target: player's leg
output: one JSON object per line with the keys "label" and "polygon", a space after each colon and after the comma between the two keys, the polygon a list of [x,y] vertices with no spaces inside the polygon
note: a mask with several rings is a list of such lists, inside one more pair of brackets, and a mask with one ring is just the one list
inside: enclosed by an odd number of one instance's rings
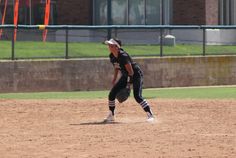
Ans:
{"label": "player's leg", "polygon": [[142,90],[143,78],[140,74],[139,76],[135,76],[134,80],[133,81],[133,89],[134,97],[137,103],[139,103],[143,109],[147,114],[148,118],[148,120],[153,120],[153,114],[149,104],[144,98],[143,100],[142,94]]}
{"label": "player's leg", "polygon": [[108,103],[109,109],[109,113],[106,119],[104,120],[107,121],[114,121],[115,109],[116,105],[115,104],[115,99],[117,94],[120,90],[121,89],[125,87],[126,87],[127,82],[127,78],[123,76],[122,75],[118,82],[114,85],[110,92],[108,96]]}

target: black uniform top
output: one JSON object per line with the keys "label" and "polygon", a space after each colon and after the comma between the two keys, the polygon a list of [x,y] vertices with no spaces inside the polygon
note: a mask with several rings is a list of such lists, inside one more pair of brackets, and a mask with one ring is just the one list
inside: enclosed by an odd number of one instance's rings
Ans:
{"label": "black uniform top", "polygon": [[110,61],[113,65],[113,66],[121,71],[122,75],[127,76],[128,76],[128,72],[125,67],[125,65],[130,63],[133,69],[134,73],[134,75],[135,75],[141,72],[141,71],[138,65],[136,64],[138,63],[133,62],[132,58],[129,55],[129,54],[122,49],[121,48],[119,54],[118,52],[118,57],[116,58],[111,52],[109,56],[110,57]]}

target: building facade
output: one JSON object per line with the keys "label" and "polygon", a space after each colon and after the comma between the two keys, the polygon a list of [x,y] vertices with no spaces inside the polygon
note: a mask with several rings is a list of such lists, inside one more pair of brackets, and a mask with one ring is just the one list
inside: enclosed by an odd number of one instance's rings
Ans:
{"label": "building facade", "polygon": [[[227,25],[231,25],[236,24],[236,0],[65,0],[51,0],[51,8],[50,25],[105,25],[109,24],[132,25],[159,25],[163,24],[184,25],[216,25],[220,24]],[[32,25],[43,24],[44,16],[45,0],[20,0],[19,13],[19,24]],[[5,22],[5,24],[12,24],[13,20],[14,0],[8,0]],[[0,0],[0,21],[2,17],[6,0]]]}

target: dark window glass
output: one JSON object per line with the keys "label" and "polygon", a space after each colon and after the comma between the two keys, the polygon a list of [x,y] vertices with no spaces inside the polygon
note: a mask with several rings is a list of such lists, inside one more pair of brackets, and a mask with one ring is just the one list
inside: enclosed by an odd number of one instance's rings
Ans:
{"label": "dark window glass", "polygon": [[129,24],[134,25],[139,25],[137,24],[141,25],[145,24],[145,8],[144,10],[145,4],[145,0],[129,0]]}
{"label": "dark window glass", "polygon": [[[169,24],[171,23],[172,9],[172,0],[118,0],[111,0],[111,23],[114,24],[121,24],[128,25],[126,24],[135,25],[145,25],[145,24],[149,25],[162,24],[161,22],[163,16],[163,20],[164,24]],[[107,24],[107,0],[93,0],[94,8],[94,24],[98,25],[102,25]]]}
{"label": "dark window glass", "polygon": [[112,13],[112,24],[116,24],[117,25],[122,24],[126,24],[127,22],[127,0],[112,0],[112,7],[111,5]]}
{"label": "dark window glass", "polygon": [[94,21],[96,25],[103,25],[107,24],[107,0],[94,0]]}
{"label": "dark window glass", "polygon": [[161,8],[160,1],[162,0],[147,0],[146,3],[146,24],[153,25],[155,25],[160,24],[161,18],[160,19],[161,15]]}

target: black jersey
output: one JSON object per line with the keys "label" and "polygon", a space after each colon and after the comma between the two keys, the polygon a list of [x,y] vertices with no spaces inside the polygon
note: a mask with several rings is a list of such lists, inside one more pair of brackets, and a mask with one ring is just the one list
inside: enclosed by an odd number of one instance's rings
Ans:
{"label": "black jersey", "polygon": [[118,52],[118,57],[116,58],[112,53],[109,55],[110,59],[110,61],[113,65],[113,66],[121,71],[122,75],[128,76],[128,73],[125,67],[126,64],[131,64],[133,69],[134,73],[135,74],[141,71],[138,65],[136,64],[138,63],[133,62],[132,58],[129,55],[129,54],[122,49],[121,48],[119,54]]}

